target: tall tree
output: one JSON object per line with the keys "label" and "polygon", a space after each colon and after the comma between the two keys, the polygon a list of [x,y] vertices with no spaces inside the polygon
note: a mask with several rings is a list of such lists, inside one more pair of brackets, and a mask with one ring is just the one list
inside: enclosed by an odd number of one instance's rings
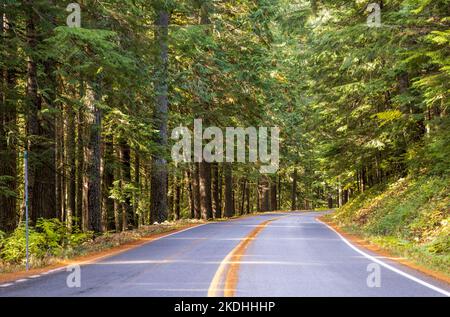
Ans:
{"label": "tall tree", "polygon": [[[13,101],[14,99],[12,95],[16,80],[15,69],[5,62],[1,64],[0,71],[0,155],[0,204],[1,208],[0,217],[0,230],[7,232],[14,230],[17,222],[16,210],[17,188],[17,151],[16,142],[12,136],[14,136],[17,128],[16,123],[17,112]],[[10,17],[4,11],[5,6],[0,5],[0,36],[2,39],[2,43],[0,47],[2,60],[9,61],[12,57],[12,51],[14,47],[11,43],[11,39],[12,35],[9,26],[12,22]]]}
{"label": "tall tree", "polygon": [[39,217],[48,218],[57,218],[56,197],[56,178],[54,162],[55,162],[55,145],[54,112],[50,111],[44,112],[42,96],[38,92],[38,67],[43,65],[38,61],[39,51],[39,46],[42,42],[38,32],[38,26],[40,19],[37,13],[38,9],[32,1],[27,1],[24,3],[26,14],[27,58],[27,86],[26,90],[27,104],[27,126],[28,148],[30,155],[29,183],[30,219],[34,224]]}
{"label": "tall tree", "polygon": [[88,137],[88,143],[85,149],[86,178],[87,198],[87,229],[96,232],[102,232],[101,191],[101,140],[102,112],[99,105],[99,102],[101,94],[101,88],[98,82],[93,83],[88,83],[86,91],[87,108],[89,112],[87,116],[87,122],[89,126]]}
{"label": "tall tree", "polygon": [[160,146],[160,153],[153,156],[151,190],[151,203],[152,221],[161,222],[165,221],[168,217],[167,194],[168,173],[166,156],[166,149],[168,142],[167,128],[168,122],[168,31],[170,14],[166,8],[158,8],[156,21],[155,25],[156,29],[156,40],[158,48],[158,54],[156,60],[155,86],[156,94],[156,102],[154,114],[154,122],[155,128],[159,131],[155,142]]}

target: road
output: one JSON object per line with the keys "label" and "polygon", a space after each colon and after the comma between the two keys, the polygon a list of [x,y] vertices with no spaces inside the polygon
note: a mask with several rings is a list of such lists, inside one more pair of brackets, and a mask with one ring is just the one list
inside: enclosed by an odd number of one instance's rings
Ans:
{"label": "road", "polygon": [[0,285],[0,296],[159,296],[167,297],[242,296],[250,297],[321,296],[403,296],[407,297],[422,296],[449,296],[450,289],[448,285],[365,250],[356,248],[326,225],[317,220],[318,213],[269,214],[247,217],[232,221],[207,224],[176,233],[117,255],[80,267],[80,287],[68,287],[67,280],[69,273],[65,269],[7,284]]}

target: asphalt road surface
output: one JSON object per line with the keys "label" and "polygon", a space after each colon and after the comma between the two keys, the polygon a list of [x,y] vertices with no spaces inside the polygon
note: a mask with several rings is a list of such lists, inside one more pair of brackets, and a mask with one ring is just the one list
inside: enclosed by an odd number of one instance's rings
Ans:
{"label": "asphalt road surface", "polygon": [[295,296],[392,296],[396,297],[433,296],[450,296],[450,286],[365,250],[355,247],[326,225],[316,220],[318,213],[300,213],[266,214],[225,222],[207,224],[176,233],[117,255],[80,267],[79,281],[72,271],[59,270],[10,283],[0,285],[0,296],[103,296],[168,296],[172,297],[223,296],[228,293],[237,296],[288,297]]}

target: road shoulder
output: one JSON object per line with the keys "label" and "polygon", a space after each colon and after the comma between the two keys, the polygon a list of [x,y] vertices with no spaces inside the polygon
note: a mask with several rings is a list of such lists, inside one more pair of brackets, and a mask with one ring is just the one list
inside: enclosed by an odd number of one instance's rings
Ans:
{"label": "road shoulder", "polygon": [[184,224],[177,227],[176,229],[170,228],[166,231],[157,233],[152,233],[112,247],[107,247],[99,251],[88,252],[86,255],[78,256],[68,259],[64,259],[58,260],[54,263],[46,266],[33,269],[26,271],[19,271],[8,273],[0,273],[0,284],[8,283],[27,278],[46,274],[63,269],[65,267],[72,265],[84,265],[97,262],[102,260],[156,241],[165,237],[201,226],[207,223],[198,223],[194,224]]}
{"label": "road shoulder", "polygon": [[446,284],[450,285],[450,277],[442,273],[425,267],[416,263],[409,259],[403,257],[399,257],[393,254],[388,250],[381,247],[382,246],[377,245],[361,236],[356,234],[347,232],[342,228],[335,223],[327,219],[323,216],[317,218],[317,220],[331,227],[332,228],[350,242],[356,246],[360,248],[374,253],[389,260],[413,270],[417,271],[428,276]]}

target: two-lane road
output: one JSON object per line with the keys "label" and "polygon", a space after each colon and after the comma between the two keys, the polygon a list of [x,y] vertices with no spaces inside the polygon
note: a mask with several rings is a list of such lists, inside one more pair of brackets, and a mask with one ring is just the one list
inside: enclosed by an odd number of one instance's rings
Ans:
{"label": "two-lane road", "polygon": [[[66,282],[69,272],[62,270],[12,283],[0,285],[0,296],[174,296],[178,297],[215,295],[223,296],[231,286],[234,296],[445,296],[449,296],[450,289],[448,285],[353,246],[324,224],[316,220],[318,213],[288,213],[259,215],[226,222],[212,223],[176,233],[117,255],[81,267],[81,287],[69,288]],[[379,270],[380,287],[368,287],[373,285],[374,270]]]}

